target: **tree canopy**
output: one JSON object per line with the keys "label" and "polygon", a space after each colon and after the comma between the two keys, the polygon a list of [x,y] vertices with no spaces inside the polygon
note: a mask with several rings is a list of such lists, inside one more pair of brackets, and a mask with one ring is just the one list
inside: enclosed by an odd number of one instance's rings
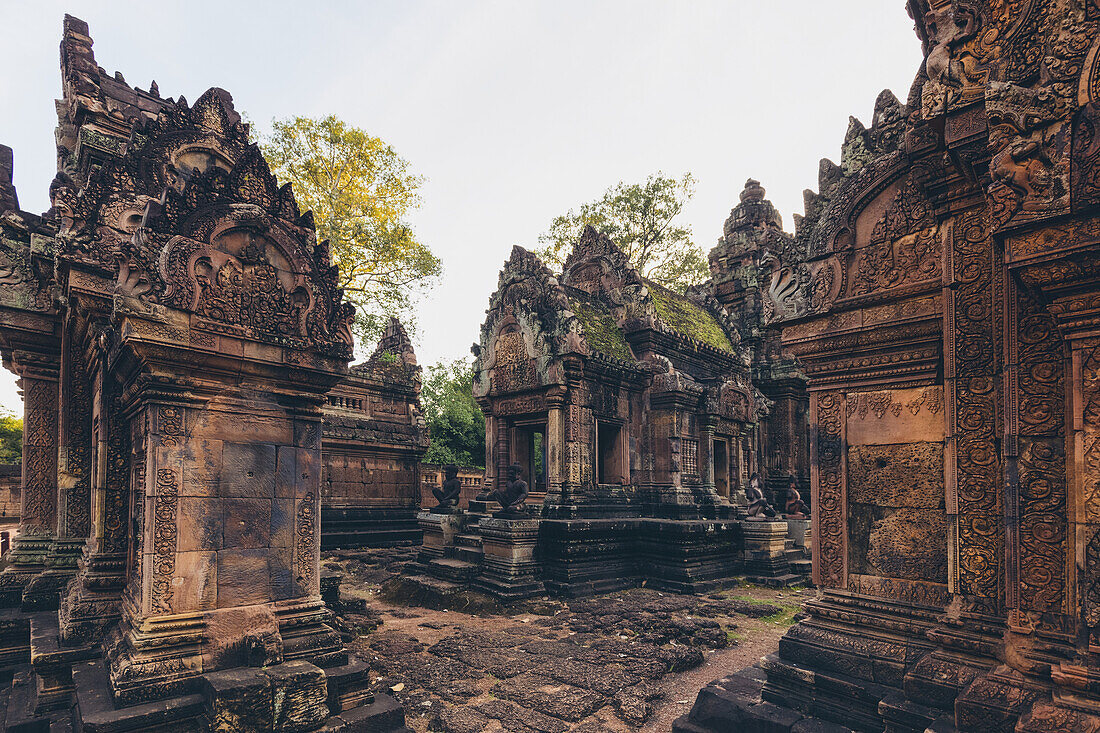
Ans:
{"label": "tree canopy", "polygon": [[606,191],[601,199],[581,205],[577,211],[572,210],[552,220],[549,231],[540,236],[541,248],[535,251],[547,265],[562,266],[570,250],[588,224],[607,234],[624,251],[633,267],[643,276],[679,292],[709,277],[709,269],[702,250],[693,242],[690,227],[675,222],[694,193],[695,182],[690,173],[685,173],[680,179],[666,178],[659,171],[640,184],[619,183]]}
{"label": "tree canopy", "polygon": [[0,464],[21,463],[22,457],[23,425],[23,419],[16,416],[10,412],[0,411]]}
{"label": "tree canopy", "polygon": [[331,115],[323,118],[296,117],[274,121],[272,133],[260,141],[261,148],[278,180],[291,182],[301,210],[313,210],[318,238],[329,240],[334,261],[339,267],[340,285],[358,310],[354,330],[362,342],[372,342],[379,336],[389,315],[399,316],[407,326],[415,322],[412,305],[442,272],[441,260],[415,236],[406,216],[420,204],[419,189],[425,179],[411,172],[409,163],[384,141]]}
{"label": "tree canopy", "polygon": [[424,459],[426,463],[453,464],[474,467],[483,467],[485,459],[485,439],[484,416],[472,396],[473,367],[469,359],[458,359],[451,362],[442,362],[429,367],[421,391],[421,402],[431,441],[431,445]]}

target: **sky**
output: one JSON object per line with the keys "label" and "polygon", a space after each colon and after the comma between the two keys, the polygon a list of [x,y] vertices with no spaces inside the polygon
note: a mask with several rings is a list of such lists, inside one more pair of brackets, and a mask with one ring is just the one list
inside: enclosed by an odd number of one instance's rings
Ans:
{"label": "sky", "polygon": [[[792,213],[803,213],[802,191],[816,186],[819,159],[837,159],[850,115],[869,123],[879,91],[890,88],[903,103],[923,57],[903,0],[724,0],[510,0],[499,2],[404,0],[284,2],[125,2],[0,0],[0,24],[6,31],[0,58],[0,141],[15,151],[15,180],[22,209],[38,213],[48,208],[48,186],[55,172],[53,100],[60,95],[58,48],[65,11],[89,22],[97,64],[145,90],[156,79],[161,95],[195,100],[212,85],[231,91],[236,107],[263,130],[274,119],[333,114],[389,142],[425,179],[421,207],[409,218],[418,236],[444,261],[444,276],[418,307],[417,355],[422,366],[469,355],[502,266],[514,244],[534,248],[554,217],[595,198],[617,182],[640,182],[655,171],[676,177],[691,171],[697,182],[696,194],[681,216],[705,251],[712,249],[747,177],[759,179],[793,232]],[[23,411],[13,377],[0,369],[0,410]]]}

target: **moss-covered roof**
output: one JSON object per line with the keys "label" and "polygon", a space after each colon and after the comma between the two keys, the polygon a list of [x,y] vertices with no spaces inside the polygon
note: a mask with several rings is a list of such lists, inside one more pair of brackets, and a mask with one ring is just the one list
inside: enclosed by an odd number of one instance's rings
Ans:
{"label": "moss-covered roof", "polygon": [[670,327],[683,335],[723,351],[733,352],[733,346],[727,334],[714,316],[703,308],[687,298],[651,281],[645,280],[658,315]]}
{"label": "moss-covered roof", "polygon": [[575,313],[582,326],[585,338],[590,348],[608,356],[633,362],[634,357],[623,334],[609,310],[601,302],[585,300],[578,296],[569,297],[571,310]]}

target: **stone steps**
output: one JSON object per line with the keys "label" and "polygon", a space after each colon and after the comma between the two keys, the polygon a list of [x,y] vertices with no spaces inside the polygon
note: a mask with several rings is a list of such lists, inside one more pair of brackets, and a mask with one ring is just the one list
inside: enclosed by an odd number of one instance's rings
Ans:
{"label": "stone steps", "polygon": [[802,584],[806,582],[806,576],[800,574],[786,573],[775,576],[748,575],[744,577],[750,582],[767,587],[778,588],[784,588]]}
{"label": "stone steps", "polygon": [[789,562],[790,568],[793,574],[799,575],[803,577],[806,577],[812,574],[812,561],[808,559],[802,559]]}
{"label": "stone steps", "polygon": [[889,730],[927,730],[944,711],[907,700],[904,694],[899,690],[888,694],[881,699],[878,708],[878,712],[886,722]]}
{"label": "stone steps", "polygon": [[457,546],[453,548],[453,558],[459,560],[480,566],[484,558],[484,551],[479,547]]}
{"label": "stone steps", "polygon": [[384,694],[378,694],[374,702],[348,711],[342,712],[332,718],[317,733],[333,733],[349,731],[369,731],[373,733],[414,733],[405,724],[403,707],[393,698]]}
{"label": "stone steps", "polygon": [[471,548],[482,548],[482,538],[480,534],[474,533],[455,534],[454,539],[454,545]]}
{"label": "stone steps", "polygon": [[7,691],[7,696],[3,729],[4,733],[50,733],[50,719],[48,715],[35,713],[36,699],[36,688],[33,671],[28,665],[15,672],[10,687]]}
{"label": "stone steps", "polygon": [[762,701],[763,670],[751,667],[724,678],[713,681],[701,690],[689,713],[676,719],[671,726],[672,733],[724,733],[734,731],[780,733],[851,733],[851,729],[813,717],[807,717],[795,711]]}
{"label": "stone steps", "polygon": [[440,579],[460,584],[467,584],[480,572],[480,565],[458,559],[445,557],[431,560],[428,564],[428,570],[434,576]]}

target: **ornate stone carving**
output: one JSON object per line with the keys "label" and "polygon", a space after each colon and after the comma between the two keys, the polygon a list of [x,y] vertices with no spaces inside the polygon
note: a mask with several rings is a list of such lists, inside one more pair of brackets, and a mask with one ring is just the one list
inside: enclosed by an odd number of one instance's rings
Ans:
{"label": "ornate stone carving", "polygon": [[296,563],[296,573],[298,582],[304,590],[311,593],[316,579],[314,556],[317,547],[316,524],[317,515],[316,508],[317,496],[311,491],[299,500],[296,515],[295,531]]}
{"label": "ornate stone carving", "polygon": [[56,490],[57,462],[57,409],[58,386],[56,381],[24,377],[24,400],[25,428],[23,454],[24,487],[21,525],[24,532],[48,535],[54,532],[56,524],[57,497]]}
{"label": "ornate stone carving", "polygon": [[167,405],[163,405],[158,408],[158,427],[160,434],[160,445],[164,447],[178,447],[183,436],[183,428],[184,412],[182,407]]}
{"label": "ornate stone carving", "polygon": [[59,458],[59,472],[64,475],[63,482],[65,512],[63,527],[65,537],[84,538],[88,536],[91,526],[90,508],[91,504],[92,441],[91,426],[92,402],[90,374],[86,370],[83,339],[77,334],[75,324],[71,324],[72,330],[62,374],[62,409],[64,413],[63,436]]}
{"label": "ornate stone carving", "polygon": [[153,542],[151,601],[153,612],[165,614],[172,612],[173,587],[172,582],[175,569],[175,561],[177,546],[177,516],[179,500],[179,491],[178,478],[173,468],[158,468],[156,474],[152,536]]}
{"label": "ornate stone carving", "polygon": [[970,211],[956,220],[952,232],[952,276],[957,285],[949,304],[949,314],[944,330],[955,375],[951,397],[955,445],[957,517],[960,554],[957,572],[958,591],[978,607],[996,613],[1001,603],[1000,577],[1003,560],[1003,530],[999,521],[1002,477],[996,443],[996,364],[994,302],[994,275],[996,262],[983,211]]}
{"label": "ornate stone carving", "polygon": [[1094,527],[1085,549],[1085,576],[1088,580],[1086,586],[1083,590],[1084,608],[1084,620],[1090,629],[1094,640],[1100,640],[1100,527]]}
{"label": "ornate stone carving", "polygon": [[1066,538],[1066,509],[1065,418],[1063,364],[1063,345],[1053,318],[1043,307],[1021,292],[1019,298],[1017,334],[1010,347],[1014,351],[1018,350],[1019,365],[1015,370],[1016,379],[1012,387],[1018,393],[1014,402],[1019,406],[1018,510],[1020,552],[1019,576],[1021,608],[1041,612],[1060,612],[1065,608]]}
{"label": "ornate stone carving", "polygon": [[815,560],[819,562],[819,582],[826,587],[843,588],[846,584],[846,500],[844,496],[844,478],[842,474],[842,462],[844,447],[842,434],[845,415],[844,396],[839,392],[823,392],[816,395],[816,430],[813,437],[818,468],[817,492],[813,502],[816,513],[820,552]]}

